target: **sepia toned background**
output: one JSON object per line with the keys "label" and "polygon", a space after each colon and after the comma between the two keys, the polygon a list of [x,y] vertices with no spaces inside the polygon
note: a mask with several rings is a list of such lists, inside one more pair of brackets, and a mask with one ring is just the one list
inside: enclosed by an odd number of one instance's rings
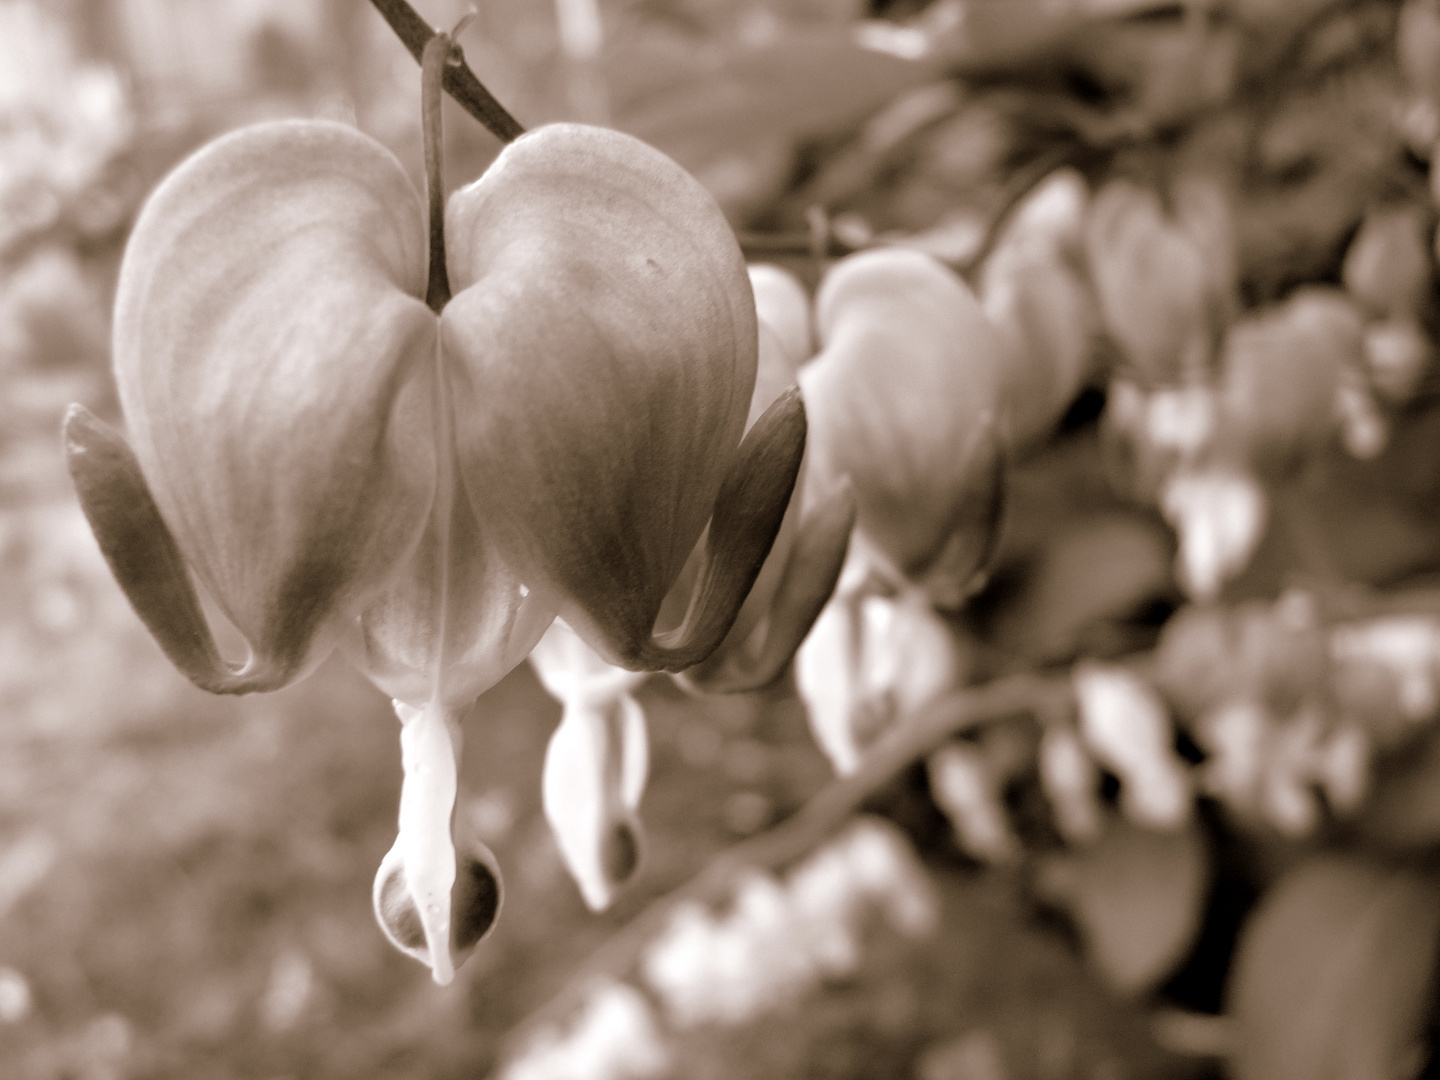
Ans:
{"label": "sepia toned background", "polygon": [[[398,724],[380,692],[338,661],[277,694],[231,700],[198,692],[163,659],[111,579],[71,492],[58,429],[70,401],[120,421],[108,368],[109,305],[127,232],[148,191],[186,154],[216,134],[266,117],[321,116],[355,124],[391,148],[420,182],[419,69],[371,6],[354,0],[0,0],[0,1076],[25,1080],[451,1078],[488,1076],[509,1049],[505,1037],[564,988],[620,929],[727,849],[783,821],[833,781],[790,678],[760,694],[698,700],[659,677],[642,688],[652,743],[645,868],[610,912],[589,913],[566,872],[539,807],[541,756],[561,712],[524,665],[482,698],[468,719],[459,808],[500,858],[508,895],[497,931],[448,988],[388,946],[371,916],[370,881],[393,837],[400,776]],[[1252,140],[1264,167],[1233,192],[1240,301],[1267,305],[1306,283],[1338,284],[1345,250],[1373,205],[1413,203],[1433,230],[1424,132],[1397,70],[1397,3],[1260,0],[1231,5],[1022,0],[607,0],[595,36],[580,2],[480,0],[459,39],[471,68],[525,126],[569,118],[631,130],[673,156],[712,190],[755,257],[775,257],[813,288],[825,253],[899,240],[972,270],[1016,196],[1057,165],[1073,164],[1098,186],[1114,169],[1145,177]],[[757,1010],[673,1034],[668,1070],[684,1077],[914,1077],[918,1080],[1131,1080],[1220,1077],[1237,1043],[1225,1013],[1225,979],[1239,928],[1269,885],[1316,850],[1359,851],[1428,875],[1420,906],[1433,902],[1440,799],[1433,739],[1403,746],[1426,770],[1360,826],[1292,837],[1237,826],[1207,802],[1184,848],[1136,858],[1158,876],[1113,888],[1130,865],[995,856],[956,842],[917,765],[877,792],[866,809],[900,829],[936,922],[919,939],[876,917],[852,972],[808,981]],[[974,678],[1148,649],[1185,598],[1172,573],[1175,537],[1154,507],[1111,484],[1098,425],[1107,382],[1097,373],[1044,447],[1016,466],[995,583],[952,628]],[[1440,612],[1440,416],[1433,370],[1388,418],[1392,441],[1365,461],[1327,447],[1327,485],[1300,491],[1314,533],[1269,533],[1227,599],[1275,599],[1302,563],[1374,589],[1403,586]],[[1382,988],[1393,957],[1434,953],[1435,927],[1417,918],[1413,932],[1359,934],[1338,979]],[[500,144],[448,102],[446,178],[455,186],[480,175]],[[646,1076],[666,1070],[597,1044],[520,1076]],[[1417,1014],[1391,1076],[1434,1075],[1432,995],[1422,974]],[[1005,806],[1021,826],[1039,816],[1028,764]],[[433,26],[453,26],[471,5],[433,0],[415,5]],[[1302,903],[1289,918],[1301,942],[1333,931]],[[1033,761],[1034,739],[1000,733],[995,754]],[[762,956],[734,978],[765,983]]]}

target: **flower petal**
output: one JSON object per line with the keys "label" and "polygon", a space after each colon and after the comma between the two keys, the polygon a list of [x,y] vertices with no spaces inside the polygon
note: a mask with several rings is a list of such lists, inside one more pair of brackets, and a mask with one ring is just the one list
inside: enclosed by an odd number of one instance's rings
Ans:
{"label": "flower petal", "polygon": [[628,135],[564,123],[538,129],[513,142],[478,182],[452,195],[447,216],[451,279],[457,293],[441,315],[442,339],[456,405],[459,458],[463,481],[486,524],[495,523],[504,553],[532,587],[548,588],[568,599],[563,611],[575,627],[634,664],[665,596],[704,526],[740,442],[755,375],[757,331],[749,280],[733,234],[709,193],[670,159]]}
{"label": "flower petal", "polygon": [[784,673],[833,593],[843,568],[856,513],[855,498],[849,482],[844,482],[808,510],[802,520],[778,584],[763,617],[763,627],[732,646],[733,635],[706,661],[687,670],[682,677],[686,683],[706,693],[741,693],[769,686]]}
{"label": "flower petal", "polygon": [[800,374],[813,430],[809,468],[822,483],[849,476],[854,484],[859,509],[858,526],[904,576],[926,572],[943,556],[957,525],[970,521],[977,479],[986,485],[996,450],[992,439],[976,435],[998,417],[998,371],[1003,345],[964,282],[933,258],[915,251],[883,249],[846,257],[830,271],[817,296],[817,317],[823,348]]}
{"label": "flower petal", "polygon": [[71,405],[64,426],[67,462],[83,509],[109,566],[134,608],[170,660],[197,686],[214,693],[241,693],[278,688],[294,678],[293,664],[303,657],[269,657],[238,672],[220,656],[179,548],[160,514],[133,453],[122,437],[81,406]]}
{"label": "flower petal", "polygon": [[222,137],[183,163],[149,198],[128,243],[117,289],[114,342],[116,378],[137,460],[177,546],[264,664],[292,665],[309,649],[322,625],[380,582],[418,539],[433,492],[436,454],[430,438],[437,322],[423,302],[425,241],[420,203],[401,166],[380,145],[352,128],[314,120],[262,124]]}
{"label": "flower petal", "polygon": [[445,537],[433,511],[419,546],[392,583],[367,608],[341,645],[348,658],[389,696],[415,705],[434,698],[456,708],[467,705],[524,660],[555,616],[555,603],[548,596],[525,587],[491,542],[462,489],[450,500],[436,499],[449,507],[450,523]]}
{"label": "flower petal", "polygon": [[804,455],[806,428],[805,410],[798,388],[791,388],[779,397],[746,436],[718,494],[695,589],[684,621],[675,629],[637,643],[606,639],[603,625],[591,628],[616,652],[624,665],[651,670],[681,671],[709,657],[728,635],[761,571],[785,517]]}

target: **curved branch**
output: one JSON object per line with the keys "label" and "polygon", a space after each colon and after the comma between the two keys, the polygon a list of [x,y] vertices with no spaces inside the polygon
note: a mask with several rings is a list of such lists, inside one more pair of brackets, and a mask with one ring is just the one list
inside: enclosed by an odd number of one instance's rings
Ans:
{"label": "curved branch", "polygon": [[[495,99],[461,57],[458,62],[446,64],[442,86],[459,104],[493,134],[508,144],[525,132],[525,128]],[[422,60],[425,47],[436,33],[406,0],[370,0],[418,63]]]}
{"label": "curved branch", "polygon": [[1023,712],[1046,713],[1071,692],[1068,674],[1046,675],[1028,672],[1001,678],[982,687],[954,692],[933,703],[871,747],[856,773],[834,779],[790,818],[768,831],[719,853],[700,873],[678,889],[658,898],[581,965],[556,995],[516,1026],[507,1036],[502,1060],[523,1049],[540,1030],[564,1019],[577,1008],[590,987],[604,978],[621,979],[636,966],[646,945],[662,931],[677,906],[688,901],[714,903],[727,897],[744,871],[777,870],[794,863],[839,830],[869,798],[889,784],[897,774],[959,732]]}

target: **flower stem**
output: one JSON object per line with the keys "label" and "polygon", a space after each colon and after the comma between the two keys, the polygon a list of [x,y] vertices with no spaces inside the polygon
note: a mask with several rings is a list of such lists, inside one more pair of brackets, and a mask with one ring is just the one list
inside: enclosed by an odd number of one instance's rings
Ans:
{"label": "flower stem", "polygon": [[445,197],[443,171],[443,134],[441,113],[443,76],[451,61],[460,51],[448,34],[439,33],[432,36],[423,49],[421,60],[422,75],[421,86],[422,128],[428,208],[429,242],[429,261],[426,300],[427,305],[438,314],[451,297],[446,261],[444,230]]}
{"label": "flower stem", "polygon": [[[461,57],[458,62],[446,65],[443,74],[443,87],[469,113],[499,139],[508,143],[524,133],[525,129],[489,92]],[[437,34],[420,16],[407,0],[370,0],[418,63],[423,60],[424,48]]]}

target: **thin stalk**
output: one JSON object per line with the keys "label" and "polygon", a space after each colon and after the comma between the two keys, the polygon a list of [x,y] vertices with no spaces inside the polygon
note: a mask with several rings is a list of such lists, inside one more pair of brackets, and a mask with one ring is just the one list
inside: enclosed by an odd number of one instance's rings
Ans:
{"label": "thin stalk", "polygon": [[[525,129],[493,96],[468,66],[456,46],[457,60],[445,66],[442,83],[445,90],[472,116],[498,138],[507,143],[524,134]],[[422,61],[424,50],[436,33],[406,0],[370,0],[418,63]]]}
{"label": "thin stalk", "polygon": [[421,56],[422,79],[421,92],[423,144],[428,205],[429,257],[426,302],[438,315],[451,297],[446,261],[444,230],[443,132],[441,113],[443,77],[458,49],[450,35],[436,33],[425,45]]}

